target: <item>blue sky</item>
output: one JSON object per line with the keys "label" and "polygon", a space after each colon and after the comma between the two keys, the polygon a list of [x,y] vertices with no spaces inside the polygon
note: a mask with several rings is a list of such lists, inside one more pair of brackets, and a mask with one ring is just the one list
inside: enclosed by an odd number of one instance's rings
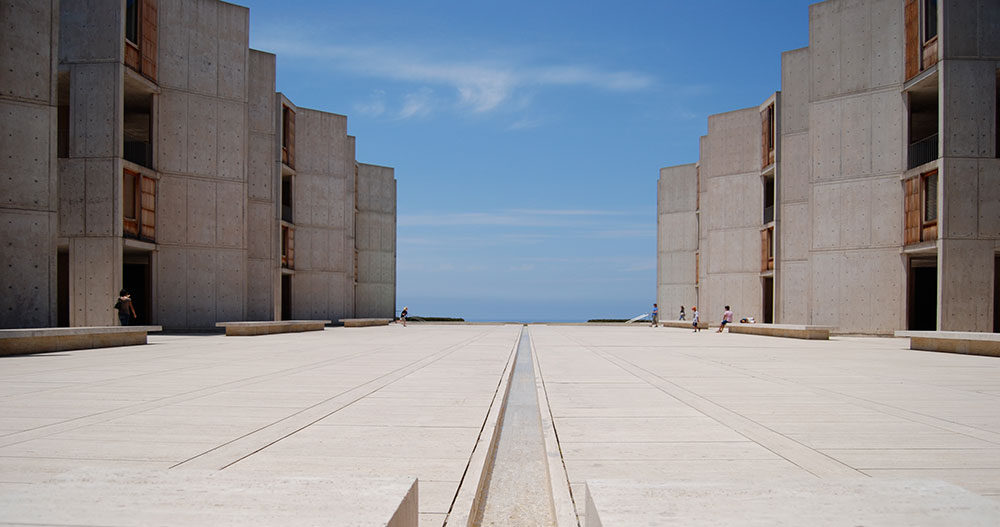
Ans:
{"label": "blue sky", "polygon": [[397,308],[408,305],[412,315],[464,317],[468,320],[585,320],[591,318],[627,318],[647,311],[655,298],[656,254],[656,183],[659,167],[695,162],[708,115],[759,104],[780,86],[780,52],[808,45],[808,3],[804,0],[736,0],[617,2],[297,1],[236,1],[251,8],[251,47],[277,53],[277,87],[297,105],[348,115],[348,132],[356,136],[358,161],[394,167],[398,183]]}

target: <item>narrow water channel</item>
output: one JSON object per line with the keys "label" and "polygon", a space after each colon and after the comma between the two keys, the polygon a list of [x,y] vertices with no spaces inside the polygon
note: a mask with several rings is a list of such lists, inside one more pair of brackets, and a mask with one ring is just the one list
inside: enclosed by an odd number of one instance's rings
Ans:
{"label": "narrow water channel", "polygon": [[492,526],[547,527],[556,525],[539,410],[528,327],[524,327],[517,350],[513,372],[506,398],[506,404],[501,423],[501,430],[493,460],[489,482],[485,487],[485,497],[477,526]]}

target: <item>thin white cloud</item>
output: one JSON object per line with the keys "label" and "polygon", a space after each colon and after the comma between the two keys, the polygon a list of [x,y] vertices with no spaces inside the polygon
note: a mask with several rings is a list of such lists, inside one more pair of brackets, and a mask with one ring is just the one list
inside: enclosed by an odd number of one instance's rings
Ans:
{"label": "thin white cloud", "polygon": [[424,88],[416,92],[407,94],[404,98],[404,104],[398,115],[399,119],[408,119],[414,117],[421,117],[430,114],[433,106],[433,91],[428,88]]}
{"label": "thin white cloud", "polygon": [[386,103],[385,99],[386,93],[382,90],[377,90],[372,93],[367,101],[354,104],[354,109],[357,113],[374,117],[378,117],[382,115],[386,112]]}
{"label": "thin white cloud", "polygon": [[562,65],[534,66],[485,60],[468,61],[426,57],[409,50],[368,46],[321,45],[284,38],[261,41],[259,46],[286,57],[314,59],[318,63],[373,77],[428,85],[447,86],[455,90],[459,107],[478,113],[490,112],[513,100],[516,89],[527,86],[572,86],[619,92],[634,92],[652,87],[655,83],[654,78],[641,72],[621,71],[609,71],[585,65]]}

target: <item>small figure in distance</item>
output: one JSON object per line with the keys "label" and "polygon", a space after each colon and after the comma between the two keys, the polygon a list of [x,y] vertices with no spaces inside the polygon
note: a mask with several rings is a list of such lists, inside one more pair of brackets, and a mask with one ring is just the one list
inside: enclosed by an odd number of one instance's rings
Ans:
{"label": "small figure in distance", "polygon": [[658,322],[658,308],[656,303],[654,303],[653,306],[651,313],[651,327],[656,327]]}
{"label": "small figure in distance", "polygon": [[729,305],[726,305],[724,314],[717,333],[721,333],[725,328],[725,326],[733,321],[733,313],[731,310]]}
{"label": "small figure in distance", "polygon": [[118,316],[121,326],[128,326],[130,322],[130,318],[137,318],[130,295],[125,289],[121,289],[117,301],[114,306],[118,311]]}
{"label": "small figure in distance", "polygon": [[696,306],[692,306],[693,320],[692,325],[694,329],[693,333],[700,331],[699,324],[699,314]]}
{"label": "small figure in distance", "polygon": [[680,308],[679,320],[681,321],[685,321],[686,319],[685,313],[685,309],[683,305],[681,305]]}
{"label": "small figure in distance", "polygon": [[400,314],[400,322],[402,323],[403,327],[406,327],[406,319],[408,312],[408,308],[409,307],[405,306],[404,307]]}

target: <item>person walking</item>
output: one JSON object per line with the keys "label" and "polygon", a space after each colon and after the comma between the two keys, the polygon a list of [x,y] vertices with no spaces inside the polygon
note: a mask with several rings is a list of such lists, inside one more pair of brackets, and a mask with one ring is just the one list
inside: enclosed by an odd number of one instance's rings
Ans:
{"label": "person walking", "polygon": [[679,320],[681,321],[685,321],[686,320],[685,315],[685,309],[683,305],[681,305],[680,308]]}
{"label": "person walking", "polygon": [[693,320],[692,325],[694,329],[693,333],[694,332],[700,332],[699,323],[699,314],[696,306],[692,306]]}
{"label": "person walking", "polygon": [[731,310],[729,305],[726,305],[724,314],[717,333],[721,333],[724,329],[727,324],[732,323],[733,319],[733,313]]}
{"label": "person walking", "polygon": [[131,318],[137,318],[130,294],[125,289],[121,289],[119,295],[118,299],[114,306],[118,311],[118,316],[121,326],[128,326]]}
{"label": "person walking", "polygon": [[654,303],[653,306],[651,313],[651,327],[656,327],[658,323],[658,308],[656,303]]}
{"label": "person walking", "polygon": [[406,327],[406,319],[408,312],[408,308],[409,307],[405,306],[404,307],[400,314],[400,322],[402,323],[403,327]]}

